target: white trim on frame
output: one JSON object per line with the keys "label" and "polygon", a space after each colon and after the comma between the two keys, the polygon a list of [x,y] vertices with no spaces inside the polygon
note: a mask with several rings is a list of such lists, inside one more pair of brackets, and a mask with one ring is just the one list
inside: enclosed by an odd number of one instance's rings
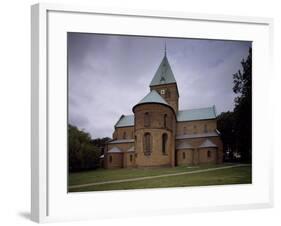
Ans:
{"label": "white trim on frame", "polygon": [[[146,199],[143,190],[134,191],[102,192],[90,192],[74,194],[67,194],[65,185],[66,159],[64,161],[65,154],[57,153],[58,159],[54,161],[54,149],[57,145],[53,138],[54,129],[58,131],[63,131],[65,123],[55,129],[54,125],[57,121],[53,117],[55,113],[64,120],[66,111],[65,106],[66,84],[64,76],[57,77],[55,86],[53,74],[65,74],[66,52],[64,35],[66,31],[94,32],[96,27],[83,24],[83,28],[78,27],[91,16],[93,25],[98,18],[102,24],[102,20],[112,21],[112,17],[118,18],[121,22],[134,19],[135,23],[141,24],[141,20],[146,20],[164,23],[158,19],[164,19],[167,23],[189,23],[193,30],[188,37],[206,38],[207,34],[211,38],[227,37],[209,30],[205,35],[202,31],[196,30],[192,23],[197,22],[204,26],[209,23],[227,26],[231,24],[236,29],[240,27],[246,33],[240,36],[230,30],[228,36],[236,34],[235,39],[239,37],[243,40],[253,40],[253,49],[265,54],[264,58],[265,64],[253,68],[253,73],[257,74],[270,71],[272,59],[272,35],[273,19],[216,15],[196,14],[181,12],[161,12],[157,11],[105,9],[47,4],[38,4],[33,6],[31,14],[32,28],[31,40],[32,48],[32,79],[31,83],[32,89],[32,130],[31,171],[32,175],[31,204],[31,214],[32,220],[39,222],[66,220],[88,219],[148,215],[171,214],[200,211],[206,211],[271,207],[273,203],[273,189],[272,180],[273,164],[271,148],[265,155],[265,166],[266,172],[261,172],[261,181],[257,175],[260,171],[254,166],[253,177],[257,179],[252,186],[235,186],[227,185],[219,187],[214,186],[194,188],[156,189],[146,189]],[[203,203],[196,199],[192,200],[192,197],[202,193],[233,195],[235,190],[244,193],[243,200],[237,197],[225,201],[208,199],[212,203]],[[164,195],[168,197],[174,195],[175,192],[191,199],[195,205],[185,205],[181,202],[171,202],[171,206],[165,206],[159,196]],[[134,196],[137,201],[156,197],[160,204],[150,204],[145,211],[142,204],[128,208],[126,198],[131,200]],[[114,212],[108,205],[109,200],[121,200],[117,197],[123,197],[124,205]],[[267,92],[268,82],[261,83],[261,78],[270,80],[271,71],[266,78],[258,76],[254,85],[258,90],[264,87]],[[260,98],[259,90],[253,94],[254,105],[258,110],[262,109],[256,99],[260,99],[261,103],[266,103],[267,97]],[[122,34],[136,34],[135,29],[130,31],[121,26],[106,33],[116,33],[119,29]],[[270,114],[266,108],[260,113],[254,113],[254,120],[258,119],[262,113],[266,118],[270,122]],[[251,30],[247,33],[244,26],[249,26],[267,41],[262,41],[260,37],[252,38]],[[174,36],[179,31],[175,30],[164,34],[159,31],[158,35]],[[259,130],[254,126],[252,135],[261,138]],[[65,18],[73,18],[75,13],[76,23],[70,24]],[[100,204],[99,211],[94,210],[97,204],[90,203],[94,200]],[[96,26],[97,33],[101,33],[107,29]],[[69,205],[81,205],[81,211],[76,210]],[[265,142],[272,148],[272,142],[265,136]],[[62,66],[55,64],[53,59],[56,50],[56,59]],[[151,31],[143,29],[141,35],[150,34]],[[54,110],[54,106],[62,106],[59,113]],[[260,62],[259,55],[253,55],[253,59]],[[257,150],[257,166],[261,160]],[[265,128],[267,125],[261,124],[257,128]],[[62,105],[54,99],[54,96],[63,103]],[[59,161],[65,162],[58,167]],[[255,187],[256,193],[251,196]],[[262,142],[255,138],[254,142]],[[267,184],[262,188],[262,182]],[[62,141],[61,146],[67,144]],[[58,87],[62,92],[58,93]],[[259,143],[262,147],[265,143]],[[101,202],[107,202],[104,206]],[[156,31],[152,36],[157,35]],[[264,51],[260,51],[263,47]],[[253,145],[258,149],[257,145]]]}

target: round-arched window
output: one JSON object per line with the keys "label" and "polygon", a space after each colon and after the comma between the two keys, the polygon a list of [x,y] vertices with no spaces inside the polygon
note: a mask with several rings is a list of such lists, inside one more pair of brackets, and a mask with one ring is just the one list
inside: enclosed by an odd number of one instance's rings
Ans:
{"label": "round-arched window", "polygon": [[165,132],[162,136],[162,154],[165,154],[163,155],[167,154],[167,148],[168,136]]}
{"label": "round-arched window", "polygon": [[151,148],[152,144],[152,138],[150,134],[151,133],[145,133],[144,136],[144,154],[146,155],[150,155],[152,151],[152,146]]}

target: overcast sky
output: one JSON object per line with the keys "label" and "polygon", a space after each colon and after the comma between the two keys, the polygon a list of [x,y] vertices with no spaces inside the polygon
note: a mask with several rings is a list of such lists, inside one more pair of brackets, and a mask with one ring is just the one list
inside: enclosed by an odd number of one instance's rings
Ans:
{"label": "overcast sky", "polygon": [[122,114],[132,114],[132,107],[149,92],[149,85],[164,55],[164,42],[167,46],[167,56],[176,79],[180,93],[179,110],[194,108],[205,107],[216,105],[217,113],[233,110],[234,105],[233,80],[232,76],[241,67],[240,63],[242,59],[247,57],[251,42],[210,40],[184,39],[107,35],[100,35],[80,33],[68,33],[68,40],[69,106],[69,123],[90,133],[93,138],[112,136],[114,125]]}

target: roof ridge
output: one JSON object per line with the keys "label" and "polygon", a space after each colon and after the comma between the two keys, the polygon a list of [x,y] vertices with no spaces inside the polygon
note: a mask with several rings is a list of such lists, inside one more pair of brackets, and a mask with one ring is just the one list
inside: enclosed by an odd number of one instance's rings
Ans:
{"label": "roof ridge", "polygon": [[182,111],[193,110],[197,110],[206,109],[210,109],[214,107],[214,104],[213,106],[207,107],[203,107],[193,108],[183,109],[178,111],[178,112]]}
{"label": "roof ridge", "polygon": [[115,123],[114,127],[116,127],[116,126],[121,120],[124,116],[123,113],[119,118],[117,122]]}

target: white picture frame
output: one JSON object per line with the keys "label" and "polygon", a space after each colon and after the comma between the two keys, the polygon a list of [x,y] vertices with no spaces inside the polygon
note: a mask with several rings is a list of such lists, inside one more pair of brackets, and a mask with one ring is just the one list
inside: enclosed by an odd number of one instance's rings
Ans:
{"label": "white picture frame", "polygon": [[[32,27],[31,39],[32,47],[32,122],[31,177],[32,181],[31,192],[31,219],[37,222],[45,222],[67,220],[96,219],[102,218],[183,213],[188,212],[273,207],[273,184],[272,176],[273,172],[272,141],[269,134],[263,133],[271,128],[267,125],[273,122],[269,99],[271,76],[273,20],[268,18],[257,18],[219,15],[193,14],[182,12],[171,12],[115,9],[100,9],[87,7],[50,4],[37,4],[32,7],[31,17]],[[120,34],[132,34],[156,36],[248,40],[253,41],[253,183],[249,185],[232,185],[185,188],[180,188],[127,191],[97,192],[89,192],[74,194],[67,194],[66,182],[67,178],[66,157],[66,93],[67,89],[66,80],[66,38],[64,34],[68,31]],[[189,26],[188,31],[181,29],[183,25]],[[111,25],[113,21],[118,21],[118,26]],[[171,29],[162,29],[163,24]],[[158,31],[152,28],[159,24]],[[57,140],[58,135],[62,137],[61,141]],[[165,203],[161,197],[166,197]],[[267,147],[267,152],[262,151]]]}

